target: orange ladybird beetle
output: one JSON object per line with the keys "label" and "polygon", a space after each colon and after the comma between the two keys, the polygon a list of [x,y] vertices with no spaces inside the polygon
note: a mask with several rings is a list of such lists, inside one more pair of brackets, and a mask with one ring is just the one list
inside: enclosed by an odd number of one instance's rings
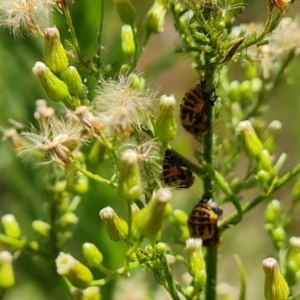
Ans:
{"label": "orange ladybird beetle", "polygon": [[161,178],[165,183],[167,185],[171,187],[178,188],[188,188],[194,183],[195,179],[193,173],[189,170],[181,159],[173,154],[170,150],[166,150],[163,162]]}
{"label": "orange ladybird beetle", "polygon": [[179,114],[180,121],[185,130],[192,134],[192,135],[197,137],[200,136],[204,136],[208,131],[208,126],[209,126],[207,117],[204,111],[205,106],[208,102],[213,106],[212,93],[205,92],[205,84],[202,80],[202,82],[191,89],[186,93],[181,102],[180,107],[180,116]]}
{"label": "orange ladybird beetle", "polygon": [[215,203],[210,200],[202,198],[200,200],[194,207],[188,218],[188,226],[191,238],[201,238],[204,246],[213,246],[217,244],[220,240],[219,230],[217,224],[218,220],[222,215],[223,210],[216,205]]}

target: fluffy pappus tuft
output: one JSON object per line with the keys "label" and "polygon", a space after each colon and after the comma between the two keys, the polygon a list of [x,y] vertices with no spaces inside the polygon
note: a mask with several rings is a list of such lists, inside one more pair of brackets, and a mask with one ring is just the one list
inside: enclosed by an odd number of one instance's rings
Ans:
{"label": "fluffy pappus tuft", "polygon": [[17,36],[22,35],[23,31],[29,35],[36,35],[40,32],[39,25],[40,21],[48,20],[51,12],[51,10],[55,3],[53,0],[0,0],[0,27],[9,28],[13,35]]}
{"label": "fluffy pappus tuft", "polygon": [[80,146],[88,141],[82,136],[82,131],[83,129],[80,123],[66,122],[64,120],[53,118],[49,122],[47,127],[43,127],[39,130],[38,130],[32,126],[29,131],[20,133],[26,142],[26,144],[22,149],[20,155],[26,158],[33,158],[37,160],[39,165],[50,164],[48,163],[54,162],[63,167],[67,167],[73,160],[73,151],[79,149]]}
{"label": "fluffy pappus tuft", "polygon": [[134,77],[122,75],[120,75],[117,80],[110,79],[101,83],[96,92],[96,97],[94,101],[95,109],[97,112],[106,114],[107,116],[111,116],[117,108],[127,109],[132,128],[139,130],[143,128],[148,128],[154,115],[157,110],[160,101],[157,98],[157,89],[144,88],[136,89],[134,87]]}

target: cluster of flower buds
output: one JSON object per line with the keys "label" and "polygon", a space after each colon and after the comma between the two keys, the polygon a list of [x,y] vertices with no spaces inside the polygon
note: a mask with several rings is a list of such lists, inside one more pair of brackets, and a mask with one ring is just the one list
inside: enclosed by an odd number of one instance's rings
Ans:
{"label": "cluster of flower buds", "polygon": [[54,27],[45,28],[44,35],[45,39],[44,52],[44,62],[37,62],[33,68],[33,72],[40,82],[50,100],[57,102],[62,102],[69,108],[73,109],[85,103],[87,91],[76,68],[69,65],[67,54],[60,41],[60,35],[58,29]]}
{"label": "cluster of flower buds", "polygon": [[291,237],[289,240],[288,248],[287,253],[285,269],[286,269],[286,276],[285,276],[289,285],[290,286],[294,286],[300,279],[300,237]]}
{"label": "cluster of flower buds", "polygon": [[286,239],[286,233],[284,227],[282,208],[280,201],[273,199],[268,205],[265,212],[265,228],[271,237],[277,249],[281,248],[285,245]]}
{"label": "cluster of flower buds", "polygon": [[264,133],[262,140],[258,136],[251,122],[247,120],[247,121],[240,121],[237,127],[237,131],[241,138],[245,153],[249,158],[254,158],[257,163],[257,172],[255,176],[264,191],[267,191],[275,179],[277,174],[281,168],[286,158],[286,154],[282,154],[274,166],[272,164],[272,159],[270,151],[274,151],[275,145],[275,141],[277,137],[278,131],[281,127],[277,120],[272,122]]}
{"label": "cluster of flower buds", "polygon": [[192,238],[191,238],[186,241],[186,246],[184,249],[187,256],[187,261],[188,271],[191,276],[192,276],[193,280],[193,291],[196,294],[204,288],[206,281],[206,273],[205,262],[202,250],[202,240],[197,238],[196,239]]}

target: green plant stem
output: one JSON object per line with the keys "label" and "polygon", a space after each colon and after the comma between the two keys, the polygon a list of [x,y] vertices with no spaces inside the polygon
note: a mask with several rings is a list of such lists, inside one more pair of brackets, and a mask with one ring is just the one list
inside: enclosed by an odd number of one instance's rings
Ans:
{"label": "green plant stem", "polygon": [[24,241],[19,240],[12,238],[0,233],[0,244],[7,245],[5,246],[11,247],[15,249],[21,250],[25,250],[33,253],[45,258],[49,258],[48,257],[47,253],[42,251],[38,249],[34,249],[34,248],[30,246],[30,244]]}
{"label": "green plant stem", "polygon": [[[208,247],[205,259],[206,263],[206,271],[207,275],[206,284],[206,289],[205,300],[216,300],[216,291],[217,269],[217,246],[213,247]],[[208,131],[203,140],[203,160],[210,165],[213,165],[213,130],[212,126],[213,120],[213,107],[209,103],[205,107],[205,113],[207,117],[209,126]],[[213,195],[213,188],[212,179],[209,173],[207,172],[203,178],[204,192],[204,198],[211,199]],[[206,82],[211,82],[213,78],[213,74],[209,65],[206,65]]]}
{"label": "green plant stem", "polygon": [[[300,164],[299,164],[295,167],[288,173],[281,178],[269,189],[268,193],[262,193],[256,197],[256,198],[242,206],[242,210],[243,214],[249,211],[264,200],[264,199],[268,198],[271,194],[280,188],[293,178],[300,173]],[[239,222],[238,220],[237,222],[238,213],[234,212],[222,222],[221,223],[219,227],[222,231],[229,228],[230,226]]]}
{"label": "green plant stem", "polygon": [[129,25],[131,26],[134,38],[135,51],[134,56],[134,60],[132,65],[131,70],[135,70],[136,68],[136,67],[138,60],[138,47],[137,36],[136,29],[134,25]]}
{"label": "green plant stem", "polygon": [[248,42],[246,41],[243,46],[242,44],[239,48],[239,52],[240,51],[258,43],[265,38],[267,34],[268,34],[271,27],[272,22],[272,13],[269,12],[267,19],[265,23],[264,28],[260,35],[256,38]]}
{"label": "green plant stem", "polygon": [[73,165],[77,171],[79,171],[88,177],[102,184],[106,184],[111,186],[115,188],[118,186],[117,183],[114,183],[109,180],[106,179],[96,174],[94,174],[83,168],[77,164],[73,164]]}
{"label": "green plant stem", "polygon": [[78,59],[81,61],[80,49],[79,46],[75,31],[70,13],[70,12],[67,7],[65,7],[64,12],[69,29],[73,43]]}
{"label": "green plant stem", "polygon": [[170,267],[168,263],[165,255],[159,257],[160,260],[164,271],[165,278],[167,282],[168,290],[173,300],[180,300],[179,296],[178,295],[174,280],[171,272]]}
{"label": "green plant stem", "polygon": [[131,262],[128,267],[122,267],[116,270],[111,272],[109,275],[104,278],[96,280],[94,280],[91,284],[94,286],[103,286],[107,284],[108,282],[116,277],[121,275],[127,272],[129,270],[127,269],[132,269],[137,267],[140,265],[136,262]]}
{"label": "green plant stem", "polygon": [[213,246],[208,248],[205,256],[206,266],[207,279],[206,282],[206,290],[205,299],[208,300],[212,300],[216,299],[216,290],[217,270],[217,265],[218,259],[217,261],[218,248],[217,246]]}
{"label": "green plant stem", "polygon": [[99,28],[97,42],[97,48],[96,63],[96,67],[99,74],[100,76],[101,60],[102,42],[103,23],[104,21],[104,0],[100,0],[100,13],[99,18],[100,20],[99,24]]}

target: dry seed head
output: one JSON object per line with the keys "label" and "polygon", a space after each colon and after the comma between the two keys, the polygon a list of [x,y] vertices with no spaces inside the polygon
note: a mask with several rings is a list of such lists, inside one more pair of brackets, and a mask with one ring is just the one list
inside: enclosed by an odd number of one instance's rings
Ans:
{"label": "dry seed head", "polygon": [[40,131],[31,126],[31,131],[22,132],[21,135],[27,143],[23,148],[20,154],[26,157],[34,157],[38,158],[42,153],[44,161],[37,164],[47,164],[52,162],[56,162],[63,167],[67,166],[73,159],[72,152],[80,147],[81,143],[85,143],[86,139],[82,137],[82,126],[78,123],[65,122],[64,120],[56,119],[51,119],[49,126],[40,129]]}
{"label": "dry seed head", "polygon": [[3,130],[4,132],[2,139],[3,141],[8,140],[11,145],[18,155],[20,152],[25,146],[26,148],[26,143],[24,139],[20,136],[14,128],[9,128],[11,129]]}
{"label": "dry seed head", "polygon": [[127,108],[123,106],[118,106],[113,110],[108,122],[108,125],[112,133],[112,135],[122,140],[127,140],[129,137],[131,129],[131,122],[129,112]]}
{"label": "dry seed head", "polygon": [[268,0],[269,10],[272,11],[274,7],[278,8],[282,13],[287,7],[290,2],[290,0]]}
{"label": "dry seed head", "polygon": [[106,81],[101,82],[101,84],[98,88],[96,97],[94,101],[95,106],[95,110],[101,113],[105,113],[109,117],[117,107],[125,107],[128,111],[130,120],[133,127],[139,130],[143,127],[147,127],[151,118],[153,117],[158,106],[159,102],[156,96],[157,95],[157,91],[153,89],[133,89],[132,84],[135,76],[130,76],[120,75],[117,80],[110,79]]}
{"label": "dry seed head", "polygon": [[49,19],[50,14],[52,6],[55,4],[53,0],[0,0],[0,27],[9,28],[13,35],[18,36],[25,32],[29,35],[36,35],[40,31],[39,26],[40,21],[44,21]]}
{"label": "dry seed head", "polygon": [[91,137],[92,136],[97,136],[101,134],[105,128],[106,126],[107,119],[106,117],[102,115],[102,116],[99,115],[98,117],[93,114],[87,106],[79,106],[75,111],[75,115],[80,119],[83,124],[84,128],[84,133]]}
{"label": "dry seed head", "polygon": [[46,101],[42,99],[40,99],[36,101],[36,109],[34,115],[34,116],[39,123],[41,127],[46,127],[51,123],[49,119],[54,118],[55,114],[55,112],[53,108],[49,107],[47,107]]}

